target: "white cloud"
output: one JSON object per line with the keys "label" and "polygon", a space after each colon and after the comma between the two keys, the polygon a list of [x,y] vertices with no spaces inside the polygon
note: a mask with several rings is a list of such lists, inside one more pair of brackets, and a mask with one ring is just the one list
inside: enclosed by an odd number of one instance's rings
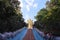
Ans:
{"label": "white cloud", "polygon": [[30,9],[29,5],[26,5],[27,12],[28,11],[30,11]]}
{"label": "white cloud", "polygon": [[37,8],[38,4],[36,2],[33,6],[33,8]]}
{"label": "white cloud", "polygon": [[21,2],[22,3],[18,6],[23,7],[23,4],[22,0],[17,0]]}
{"label": "white cloud", "polygon": [[35,1],[33,0],[25,0],[26,4],[27,2],[26,7],[29,12],[31,7],[36,8],[37,8],[38,4],[33,2]]}
{"label": "white cloud", "polygon": [[28,12],[29,12],[31,8],[37,8],[38,4],[33,2],[35,1],[33,0],[24,0],[26,1],[24,2],[28,4],[25,4],[24,5],[23,0],[18,0],[21,2],[20,6],[22,9],[25,5],[27,7],[25,7]]}
{"label": "white cloud", "polygon": [[21,2],[20,6],[23,7],[23,3]]}
{"label": "white cloud", "polygon": [[32,6],[34,2],[34,0],[25,0],[26,3],[30,6]]}
{"label": "white cloud", "polygon": [[31,18],[29,17],[31,16],[27,15],[25,17],[26,20],[25,21],[27,24],[27,20]]}

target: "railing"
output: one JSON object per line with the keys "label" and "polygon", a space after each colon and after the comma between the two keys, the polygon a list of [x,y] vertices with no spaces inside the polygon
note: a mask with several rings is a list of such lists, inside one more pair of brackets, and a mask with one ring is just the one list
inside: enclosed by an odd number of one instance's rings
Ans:
{"label": "railing", "polygon": [[13,32],[6,32],[2,34],[1,32],[0,34],[0,40],[4,40],[11,39],[21,32],[23,29],[26,29],[26,27],[23,28]]}

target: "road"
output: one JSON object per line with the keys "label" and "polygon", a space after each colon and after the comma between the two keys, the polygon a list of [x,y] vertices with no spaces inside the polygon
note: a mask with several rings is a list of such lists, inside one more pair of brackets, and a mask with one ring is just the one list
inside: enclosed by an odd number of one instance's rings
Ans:
{"label": "road", "polygon": [[24,38],[22,39],[25,40],[35,40],[32,30],[33,29],[28,29],[28,30]]}

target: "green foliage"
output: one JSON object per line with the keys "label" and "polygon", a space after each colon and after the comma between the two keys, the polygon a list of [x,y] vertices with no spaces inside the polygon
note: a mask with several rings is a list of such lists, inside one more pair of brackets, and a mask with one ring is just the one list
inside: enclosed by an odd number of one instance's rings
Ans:
{"label": "green foliage", "polygon": [[[38,13],[36,17],[37,21],[39,21],[43,24],[42,25],[44,24],[46,26],[42,26],[45,28],[43,30],[47,32],[50,32],[55,35],[60,35],[60,29],[59,31],[60,27],[60,0],[49,0],[51,1],[47,2],[45,10],[47,11],[45,11],[43,10],[41,9]],[[41,13],[41,10],[42,10],[43,11]],[[36,25],[36,24],[35,23],[35,25]]]}
{"label": "green foliage", "polygon": [[47,10],[43,8],[44,9],[42,9],[39,11],[37,16],[36,17],[37,20],[41,21],[44,16],[47,15],[48,11]]}
{"label": "green foliage", "polygon": [[[36,18],[37,22],[36,20],[34,25],[39,29],[43,31],[42,28],[43,30],[45,26],[43,22],[45,20],[47,16],[48,12],[45,8],[44,8],[40,10],[35,18]],[[44,26],[44,27],[43,28],[43,26]]]}
{"label": "green foliage", "polygon": [[[24,27],[25,23],[23,17],[22,19],[22,14],[20,12],[19,15],[17,9],[18,11],[18,9],[13,6],[12,3],[11,4],[9,0],[1,0],[0,3],[0,31],[1,33],[5,32],[14,31],[23,27]],[[16,8],[17,10],[15,10]]]}

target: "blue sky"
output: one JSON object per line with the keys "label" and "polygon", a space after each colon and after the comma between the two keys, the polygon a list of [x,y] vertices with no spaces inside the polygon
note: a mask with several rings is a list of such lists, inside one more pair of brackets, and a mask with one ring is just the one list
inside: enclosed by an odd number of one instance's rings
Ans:
{"label": "blue sky", "polygon": [[38,11],[43,8],[45,8],[45,5],[46,1],[49,1],[47,0],[18,0],[21,2],[20,7],[21,5],[21,9],[23,16],[23,17],[25,20],[26,21],[28,19],[32,19],[34,22],[35,20],[34,16],[36,16]]}

